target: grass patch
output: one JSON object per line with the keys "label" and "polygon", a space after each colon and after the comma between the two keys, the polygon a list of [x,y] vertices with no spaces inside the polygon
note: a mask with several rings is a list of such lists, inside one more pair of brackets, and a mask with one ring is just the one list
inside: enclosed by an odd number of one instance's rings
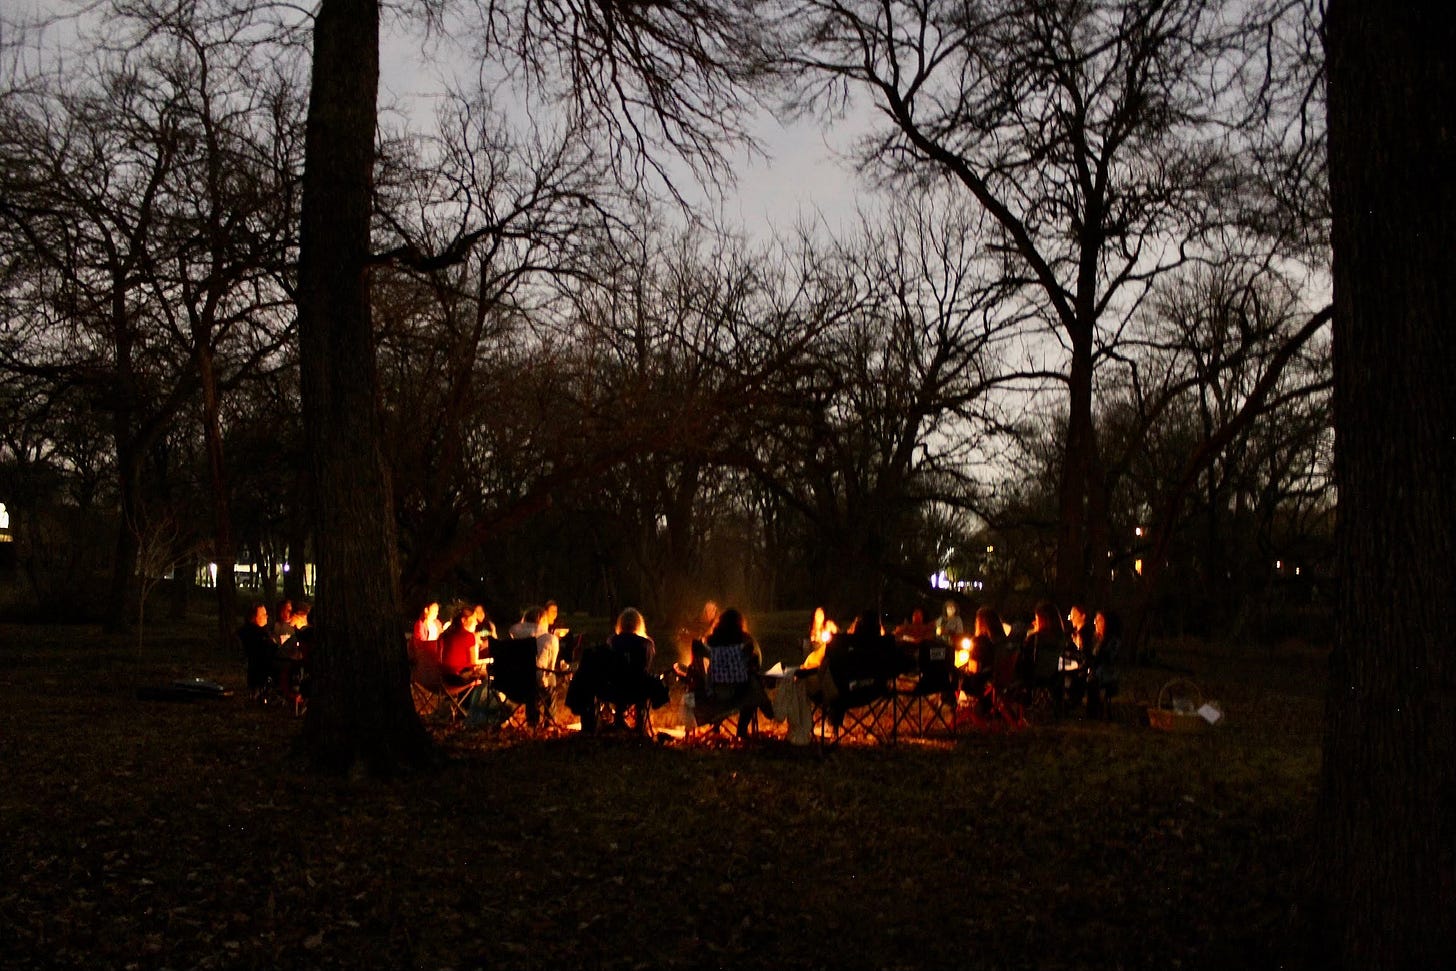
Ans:
{"label": "grass patch", "polygon": [[[1228,713],[1226,726],[1197,737],[1163,736],[1133,722],[1071,721],[1018,733],[814,752],[766,738],[743,748],[641,744],[623,739],[539,739],[434,728],[450,757],[442,771],[406,780],[346,782],[307,775],[289,755],[301,723],[284,712],[229,701],[171,704],[136,701],[136,687],[194,674],[242,687],[241,663],[208,649],[205,626],[150,638],[144,651],[84,628],[0,626],[0,828],[1,967],[408,967],[1143,968],[1264,967],[1289,962],[1290,910],[1298,895],[1318,763],[1324,655],[1305,648],[1166,647],[1160,657],[1188,668]],[[1131,672],[1126,695],[1148,700],[1171,673],[1148,668]]]}

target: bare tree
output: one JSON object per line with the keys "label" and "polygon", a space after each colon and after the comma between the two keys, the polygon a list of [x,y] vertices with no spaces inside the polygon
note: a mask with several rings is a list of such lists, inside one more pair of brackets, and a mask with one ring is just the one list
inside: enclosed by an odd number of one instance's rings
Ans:
{"label": "bare tree", "polygon": [[1245,161],[1308,156],[1284,150],[1288,131],[1318,144],[1318,131],[1298,128],[1301,87],[1313,73],[1307,62],[1283,56],[1307,25],[1299,5],[1227,4],[1205,0],[995,0],[986,3],[802,2],[790,3],[782,34],[793,39],[782,60],[789,69],[804,73],[798,105],[834,112],[854,96],[867,96],[884,121],[883,130],[866,141],[861,155],[869,169],[912,191],[948,179],[989,215],[1004,262],[1001,272],[1056,341],[1043,355],[1067,396],[1058,496],[1057,583],[1064,596],[1079,596],[1105,579],[1108,519],[1095,422],[1096,369],[1156,279],[1191,260],[1219,258],[1218,232],[1234,226],[1292,251],[1290,226],[1303,226],[1268,188],[1279,165],[1246,166]]}
{"label": "bare tree", "polygon": [[[6,198],[0,222],[27,271],[12,277],[7,289],[16,310],[5,322],[6,366],[82,392],[111,419],[121,508],[108,614],[112,624],[126,624],[135,595],[136,522],[145,522],[143,459],[199,393],[210,462],[217,556],[231,562],[232,548],[222,450],[221,412],[224,393],[275,353],[292,320],[283,312],[290,256],[297,100],[291,92],[285,58],[253,50],[259,34],[270,30],[245,9],[206,3],[161,6],[143,2],[100,11],[88,51],[76,55],[84,70],[53,74],[45,60],[6,102],[7,132],[3,144]],[[219,639],[231,640],[233,604],[230,570],[219,584]]]}
{"label": "bare tree", "polygon": [[[385,772],[421,763],[429,749],[409,701],[397,571],[398,555],[388,477],[382,461],[378,382],[369,289],[374,136],[377,124],[379,9],[378,0],[322,0],[314,23],[312,83],[307,121],[299,284],[304,416],[312,465],[320,595],[317,686],[304,731],[314,763],[337,770]],[[564,91],[583,91],[580,107],[607,121],[608,144],[628,153],[662,144],[712,151],[720,137],[733,134],[740,81],[729,44],[746,35],[731,5],[671,3],[649,5],[525,2],[482,7],[494,52],[511,51],[540,80],[560,78]]]}

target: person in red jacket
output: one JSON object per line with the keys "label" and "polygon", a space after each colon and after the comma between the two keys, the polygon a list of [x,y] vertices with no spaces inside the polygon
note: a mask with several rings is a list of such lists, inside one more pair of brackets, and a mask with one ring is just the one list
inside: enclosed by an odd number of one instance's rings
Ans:
{"label": "person in red jacket", "polygon": [[473,607],[464,607],[457,613],[453,622],[443,633],[440,639],[442,668],[447,672],[465,679],[484,677],[485,663],[480,656],[478,639],[476,635],[476,617]]}

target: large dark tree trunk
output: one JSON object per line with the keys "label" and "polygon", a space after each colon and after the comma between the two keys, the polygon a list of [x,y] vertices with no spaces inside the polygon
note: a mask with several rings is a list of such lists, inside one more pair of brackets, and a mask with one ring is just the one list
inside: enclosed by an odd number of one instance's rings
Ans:
{"label": "large dark tree trunk", "polygon": [[1093,495],[1093,478],[1101,474],[1097,459],[1093,402],[1092,329],[1079,327],[1072,337],[1072,356],[1069,368],[1069,407],[1059,485],[1059,519],[1057,536],[1055,593],[1063,608],[1086,597],[1092,586],[1095,569],[1105,564],[1105,549],[1101,565],[1094,560],[1095,551],[1089,548],[1092,536],[1106,537],[1106,531],[1095,521],[1099,515],[1105,520],[1105,505],[1096,501]]}
{"label": "large dark tree trunk", "polygon": [[305,727],[306,746],[314,765],[325,770],[386,774],[423,763],[430,755],[430,742],[411,705],[402,613],[399,604],[396,537],[387,475],[382,458],[375,357],[368,287],[372,174],[378,74],[378,0],[322,0],[315,23],[312,80],[306,132],[299,284],[303,414],[312,475],[319,602],[311,620],[320,627],[311,666],[315,680]]}
{"label": "large dark tree trunk", "polygon": [[137,448],[131,439],[129,412],[116,415],[113,421],[117,453],[118,485],[120,518],[114,550],[111,579],[102,623],[109,632],[128,632],[133,625],[140,591],[137,575],[140,544],[139,531],[144,528],[144,514],[141,496],[141,465]]}
{"label": "large dark tree trunk", "polygon": [[1334,228],[1336,473],[1339,499],[1338,549],[1340,588],[1317,823],[1318,861],[1309,910],[1316,968],[1431,968],[1456,966],[1456,626],[1448,615],[1456,580],[1456,395],[1451,384],[1456,358],[1456,100],[1456,23],[1445,4],[1330,0],[1327,24],[1330,160]]}

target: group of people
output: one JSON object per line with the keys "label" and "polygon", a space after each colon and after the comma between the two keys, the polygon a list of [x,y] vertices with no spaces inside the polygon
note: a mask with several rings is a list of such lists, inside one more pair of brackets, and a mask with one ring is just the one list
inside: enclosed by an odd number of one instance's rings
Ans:
{"label": "group of people", "polygon": [[[466,703],[476,700],[487,678],[493,644],[498,638],[497,626],[481,603],[461,603],[447,622],[440,622],[440,603],[432,601],[424,606],[417,618],[410,637],[409,651],[412,664],[428,658],[443,670],[447,684],[461,688],[466,694]],[[537,684],[541,685],[566,660],[560,658],[560,639],[568,630],[556,624],[559,608],[555,601],[547,601],[544,605],[530,607],[523,611],[519,620],[508,628],[506,636],[513,640],[533,640]]]}
{"label": "group of people", "polygon": [[[861,613],[842,631],[822,608],[815,611],[797,677],[810,680],[812,700],[823,701],[836,690],[819,672],[832,645],[866,654],[880,651],[886,672],[907,673],[913,669],[918,646],[932,643],[947,646],[955,664],[944,695],[982,705],[992,692],[1022,689],[1028,698],[1044,691],[1058,717],[1085,704],[1089,716],[1103,715],[1117,691],[1121,625],[1115,612],[1074,606],[1064,618],[1049,601],[1040,602],[1026,623],[1005,623],[994,606],[981,606],[968,626],[954,601],[947,601],[940,616],[930,621],[918,607],[905,622],[890,628],[876,610]],[[650,732],[650,710],[668,701],[666,682],[653,671],[657,650],[641,611],[629,607],[616,616],[613,633],[600,645],[563,652],[556,602],[526,609],[506,633],[509,639],[534,641],[536,679],[543,690],[556,672],[573,671],[565,702],[589,733],[596,727],[598,707],[605,702],[618,724],[633,724],[638,732]],[[709,723],[737,713],[737,734],[747,735],[760,712],[772,714],[773,708],[762,678],[763,653],[741,610],[720,611],[709,601],[697,625],[680,633],[689,647],[686,662],[673,664],[673,672],[684,684],[684,721]],[[487,681],[498,629],[482,604],[462,604],[443,625],[437,603],[431,602],[419,614],[410,639],[411,656],[432,655],[453,685],[479,693]]]}
{"label": "group of people", "polygon": [[305,602],[296,606],[285,598],[277,603],[273,622],[269,623],[269,612],[266,604],[259,602],[252,605],[247,619],[237,633],[247,664],[247,685],[250,698],[266,705],[277,697],[301,707],[307,696],[307,659],[313,640],[309,620],[310,607]]}
{"label": "group of people", "polygon": [[1019,687],[1030,693],[1043,689],[1049,695],[1054,713],[1060,717],[1085,703],[1088,716],[1105,716],[1108,702],[1118,691],[1122,628],[1118,615],[1109,608],[1091,613],[1082,605],[1074,605],[1064,619],[1053,603],[1043,600],[1035,606],[1029,623],[1005,623],[996,609],[988,605],[977,609],[968,637],[951,601],[937,627],[938,634],[962,648],[956,659],[963,678],[963,690],[972,697],[984,697],[986,687],[999,680],[998,688]]}
{"label": "group of people", "polygon": [[[1084,704],[1090,717],[1106,715],[1108,702],[1118,692],[1121,622],[1113,610],[1090,612],[1081,605],[1073,606],[1064,619],[1050,600],[1037,603],[1029,622],[1007,623],[993,606],[982,606],[975,612],[969,631],[955,601],[947,601],[939,618],[930,622],[919,607],[903,622],[888,630],[878,613],[871,611],[858,616],[845,632],[866,646],[883,651],[886,670],[892,670],[897,659],[908,669],[917,645],[940,643],[954,651],[954,679],[944,692],[949,696],[963,694],[977,704],[986,704],[993,686],[1003,692],[1019,690],[1029,697],[1044,690],[1058,718]],[[812,671],[822,664],[829,645],[844,636],[821,608],[815,611],[805,643],[806,656],[800,671]],[[898,655],[888,645],[900,646]]]}

